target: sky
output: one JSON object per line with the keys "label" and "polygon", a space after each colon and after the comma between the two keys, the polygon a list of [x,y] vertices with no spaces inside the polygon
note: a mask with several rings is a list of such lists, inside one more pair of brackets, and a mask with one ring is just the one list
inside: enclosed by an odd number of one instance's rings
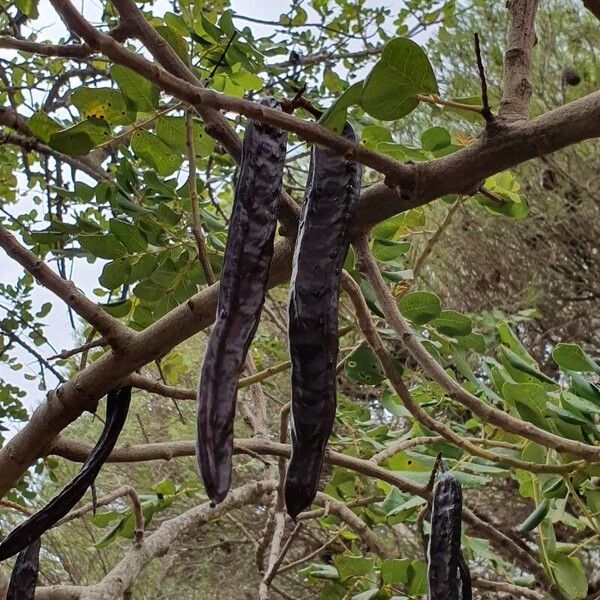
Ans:
{"label": "sky", "polygon": [[[33,298],[36,307],[40,307],[44,302],[52,301],[53,309],[46,318],[46,336],[58,351],[76,346],[75,333],[71,326],[65,306],[41,286],[36,286]],[[13,371],[0,363],[0,377],[24,389],[27,393],[24,403],[30,411],[45,399],[46,392],[38,389],[39,380],[31,381],[24,378],[25,373],[38,373],[39,369],[36,361],[26,352],[17,350],[15,353],[25,366],[21,371]],[[236,12],[260,19],[277,21],[280,15],[289,10],[291,2],[282,0],[271,0],[264,2],[253,0],[232,0],[232,7]],[[39,32],[38,40],[57,40],[64,36],[66,31],[64,26],[48,0],[41,0],[39,9],[40,17],[32,23],[32,27]],[[105,261],[98,261],[92,264],[82,260],[78,260],[74,262],[72,278],[88,297],[94,297],[92,290],[98,286],[97,277]],[[22,270],[17,263],[7,258],[0,249],[0,262],[3,282],[14,282],[22,274]],[[104,3],[99,0],[77,0],[76,4],[91,22],[99,22]],[[20,214],[33,207],[32,196],[23,177],[20,182],[20,203],[11,209],[14,214]],[[272,34],[273,30],[271,26],[239,21],[240,27],[250,26],[256,36],[266,36]],[[164,0],[158,0],[154,3],[155,13],[159,14],[162,8],[169,11],[170,7]],[[51,373],[47,373],[47,382],[50,388],[57,384],[57,380]],[[389,0],[388,6],[401,8],[404,3],[398,0]],[[46,345],[42,350],[43,356],[50,356],[53,352]],[[0,49],[0,56],[9,57],[11,52]],[[86,175],[78,173],[78,180],[86,182]],[[381,4],[372,0],[367,0],[368,5]],[[309,12],[309,20],[316,20],[315,15]]]}

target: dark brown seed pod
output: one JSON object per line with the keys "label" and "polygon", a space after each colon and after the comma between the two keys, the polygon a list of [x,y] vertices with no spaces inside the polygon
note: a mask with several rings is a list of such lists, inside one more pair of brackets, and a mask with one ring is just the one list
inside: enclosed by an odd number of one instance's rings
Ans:
{"label": "dark brown seed pod", "polygon": [[573,66],[568,66],[563,69],[562,74],[562,81],[563,85],[575,86],[579,85],[581,81],[581,77],[579,73]]}
{"label": "dark brown seed pod", "polygon": [[461,552],[459,559],[459,600],[472,600],[472,588],[471,577],[469,569],[467,564]]}
{"label": "dark brown seed pod", "polygon": [[431,531],[428,548],[428,572],[429,594],[428,600],[461,600],[467,590],[462,590],[463,596],[459,596],[459,589],[464,578],[460,577],[459,571],[461,558],[461,532],[462,492],[460,482],[448,472],[444,472],[441,476],[434,490],[431,514]]}
{"label": "dark brown seed pod", "polygon": [[[230,490],[233,446],[233,430],[238,383],[250,344],[256,331],[263,306],[277,222],[276,206],[282,180],[286,151],[287,133],[266,124],[250,120],[244,135],[241,166],[235,192],[234,203],[221,275],[216,320],[210,335],[201,372],[198,391],[197,438],[196,451],[201,475],[209,498],[215,503],[221,502]],[[264,98],[260,104],[279,110],[280,104],[273,98]]]}
{"label": "dark brown seed pod", "polygon": [[[328,149],[315,146],[312,153],[309,176],[293,260],[289,300],[289,342],[292,367],[292,400],[291,423],[292,451],[285,482],[285,497],[287,512],[294,518],[312,503],[316,495],[325,448],[333,427],[336,407],[336,362],[338,350],[338,304],[341,272],[349,246],[349,235],[360,192],[361,167]],[[346,123],[342,134],[349,140],[356,141],[356,135],[351,125]]]}
{"label": "dark brown seed pod", "polygon": [[25,549],[20,552],[17,558],[12,572],[6,597],[6,600],[34,600],[39,568],[39,555],[42,541],[38,538],[30,543]]}
{"label": "dark brown seed pod", "polygon": [[15,528],[0,544],[0,562],[18,553],[52,527],[70,511],[83,496],[89,486],[93,483],[106,459],[114,447],[126,420],[131,398],[131,386],[126,386],[108,393],[106,423],[99,439],[79,472],[67,486],[44,507]]}

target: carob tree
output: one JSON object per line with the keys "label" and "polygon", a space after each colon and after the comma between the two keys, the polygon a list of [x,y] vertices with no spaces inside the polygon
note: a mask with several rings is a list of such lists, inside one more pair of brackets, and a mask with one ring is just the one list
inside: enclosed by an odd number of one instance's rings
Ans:
{"label": "carob tree", "polygon": [[[591,49],[598,44],[598,25],[577,3],[555,0],[539,4],[544,17],[536,33],[536,0],[510,0],[506,10],[475,0],[466,14],[455,1],[413,2],[410,11],[340,2],[291,3],[287,14],[274,16],[278,35],[259,37],[255,14],[248,23],[222,3],[179,2],[172,12],[148,2],[113,0],[101,16],[90,3],[50,0],[66,27],[47,41],[37,0],[18,0],[0,9],[0,195],[0,247],[28,274],[0,285],[0,416],[28,422],[0,450],[0,494],[6,494],[0,520],[3,534],[18,522],[13,509],[39,507],[53,495],[44,482],[65,477],[49,454],[83,462],[93,450],[76,437],[89,438],[87,418],[63,431],[119,382],[152,393],[136,395],[138,419],[106,460],[141,464],[104,470],[97,488],[109,492],[120,478],[142,490],[136,511],[113,497],[108,510],[89,523],[74,520],[48,537],[41,560],[50,580],[83,584],[46,587],[41,596],[110,599],[139,594],[134,585],[144,568],[182,538],[191,541],[178,573],[194,573],[194,582],[146,570],[144,594],[207,597],[196,561],[222,561],[222,548],[231,553],[218,590],[225,597],[229,587],[300,597],[318,580],[325,598],[417,596],[426,594],[426,567],[409,536],[397,535],[400,525],[410,529],[429,493],[423,482],[439,449],[465,490],[463,550],[470,564],[478,557],[473,587],[490,597],[581,600],[598,596],[598,425],[597,350],[574,345],[577,334],[544,338],[536,352],[520,324],[535,318],[525,275],[515,315],[474,314],[467,294],[448,294],[442,309],[443,276],[430,260],[434,246],[447,255],[448,270],[477,293],[499,288],[491,265],[499,259],[486,243],[471,244],[468,265],[453,253],[476,218],[525,218],[527,182],[513,167],[540,157],[556,176],[545,185],[574,188],[565,207],[590,225],[585,244],[567,228],[563,268],[578,279],[573,303],[597,301],[592,269],[596,146],[579,143],[600,136],[600,101]],[[283,225],[268,269],[262,265],[256,288],[272,288],[262,326],[253,342],[258,372],[241,377],[242,355],[258,318],[256,304],[232,334],[232,369],[225,368],[227,400],[206,405],[205,432],[215,432],[206,487],[197,486],[192,457],[197,390],[185,387],[185,366],[198,364],[197,347],[180,345],[214,323],[219,293],[206,265],[219,272],[228,291],[226,243],[234,245],[237,217],[231,222],[233,170],[243,155],[241,137],[262,126],[294,134],[281,187],[274,185],[265,215],[273,225],[275,212]],[[310,146],[337,155],[341,171],[360,164],[368,168],[350,229],[373,236],[366,249],[374,259],[369,273],[349,255],[345,264],[367,314],[351,309],[342,295],[338,334],[342,332],[335,445],[323,454],[335,404],[331,366],[336,354],[331,331],[314,327],[314,358],[292,333],[289,362],[284,308],[289,278]],[[86,321],[82,346],[52,356],[46,306],[32,295],[38,283],[66,304],[73,318]],[[464,89],[454,95],[443,67],[433,69],[424,48],[409,39],[432,25],[439,40],[456,47]],[[297,260],[321,261],[334,275],[322,285],[324,319],[336,310],[336,261],[314,253],[300,236]],[[498,43],[505,45],[501,22],[508,22],[505,56],[482,35],[478,53],[461,37],[479,28],[461,25],[465,14],[485,17]],[[17,387],[22,354],[33,357],[39,388],[51,391],[30,416],[37,388],[26,396]],[[250,429],[232,416],[237,385],[250,388],[266,427],[254,430],[250,404],[241,396]],[[287,476],[288,507],[294,515],[313,499],[322,459],[328,476],[296,526],[283,515],[285,460],[293,453]],[[100,540],[103,562],[85,556],[89,532],[108,520],[112,528]],[[90,291],[77,266],[82,257],[98,270],[98,287]],[[561,28],[561,52],[552,51],[558,18],[546,11],[550,4],[575,27]],[[294,115],[255,100],[265,91],[298,111]],[[506,240],[497,232],[497,248],[507,257],[519,256],[530,274],[531,255],[507,251]],[[544,291],[547,312],[564,300],[556,282]],[[369,320],[382,340],[375,360],[363,325]],[[554,77],[526,83],[542,61],[554,67]],[[284,440],[287,401],[293,399],[293,444]],[[145,516],[148,535],[138,540],[131,528],[133,514]],[[458,597],[467,595],[468,570],[458,558]],[[231,452],[245,455],[234,463],[241,486],[229,491]],[[565,65],[573,65],[581,79],[576,86],[560,79]],[[80,571],[58,560],[66,546],[82,564]],[[357,140],[335,133],[347,119],[357,126]],[[159,477],[143,460],[173,460]],[[493,60],[504,77],[480,80]],[[298,390],[310,392],[309,408],[299,412]],[[340,232],[331,227],[314,244],[326,244]],[[554,208],[549,204],[537,221],[552,224]],[[576,178],[568,168],[570,162],[589,164]],[[256,246],[239,258],[259,265]],[[597,310],[581,321],[593,332]],[[390,367],[394,358],[403,364],[402,379]],[[247,558],[250,546],[256,546],[256,570]],[[579,147],[556,158],[549,155],[577,143]],[[311,173],[309,187],[329,183]],[[277,477],[271,477],[273,456],[281,462]],[[310,286],[297,269],[293,284]],[[137,544],[122,556],[124,537]],[[293,362],[293,391],[289,389],[288,363]],[[541,90],[548,101],[528,103]],[[317,124],[302,109],[315,116],[330,107]],[[310,365],[323,357],[322,372]],[[149,519],[164,510],[160,524]],[[303,311],[291,302],[292,317]]]}

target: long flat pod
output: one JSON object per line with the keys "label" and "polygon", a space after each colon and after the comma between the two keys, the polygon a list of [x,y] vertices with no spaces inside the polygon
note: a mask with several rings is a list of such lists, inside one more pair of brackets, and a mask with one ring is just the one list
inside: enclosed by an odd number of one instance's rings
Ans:
{"label": "long flat pod", "polygon": [[[448,472],[443,472],[434,490],[431,517],[431,533],[429,538],[428,555],[428,568],[429,600],[461,600],[462,592],[461,588],[466,579],[458,574],[461,566],[461,534],[462,492],[460,482]],[[470,592],[470,580],[468,589],[464,593]],[[463,560],[463,568],[467,567]]]}
{"label": "long flat pod", "polygon": [[[233,209],[221,274],[216,319],[209,338],[199,381],[197,425],[197,456],[200,470],[208,496],[215,503],[221,502],[228,492],[231,480],[233,441],[233,430],[238,383],[249,347],[257,328],[263,306],[277,223],[276,206],[282,180],[286,151],[287,133],[266,124],[250,120],[246,128],[243,142],[241,167],[236,186]],[[261,100],[263,106],[279,109],[279,104],[273,97]]]}
{"label": "long flat pod", "polygon": [[[318,485],[325,448],[333,427],[336,407],[336,362],[338,350],[338,307],[341,272],[349,246],[349,235],[360,192],[361,166],[327,149],[315,146],[312,152],[309,176],[294,254],[289,299],[289,343],[292,366],[292,416],[291,421],[292,453],[286,474],[285,497],[287,511],[294,518],[314,500]],[[356,142],[356,135],[351,125],[347,122],[342,133],[347,138]]]}
{"label": "long flat pod", "polygon": [[39,570],[39,555],[42,541],[38,538],[30,543],[25,549],[20,552],[17,558],[12,572],[6,597],[6,600],[34,600]]}
{"label": "long flat pod", "polygon": [[40,510],[15,528],[0,544],[0,562],[18,553],[52,527],[70,511],[84,495],[89,486],[93,483],[106,459],[114,447],[126,420],[131,398],[131,387],[127,386],[109,392],[107,398],[106,422],[101,435],[79,472],[67,486]]}

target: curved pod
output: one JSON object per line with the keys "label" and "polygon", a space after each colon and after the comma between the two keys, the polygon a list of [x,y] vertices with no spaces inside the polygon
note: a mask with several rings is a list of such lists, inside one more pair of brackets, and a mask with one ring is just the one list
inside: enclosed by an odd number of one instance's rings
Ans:
{"label": "curved pod", "polygon": [[83,496],[88,488],[95,480],[102,466],[114,447],[126,420],[131,398],[131,387],[127,386],[119,389],[110,391],[107,396],[107,402],[106,421],[101,436],[78,473],[69,484],[40,510],[15,528],[0,544],[0,562],[16,554],[31,544],[66,515],[77,503]]}

